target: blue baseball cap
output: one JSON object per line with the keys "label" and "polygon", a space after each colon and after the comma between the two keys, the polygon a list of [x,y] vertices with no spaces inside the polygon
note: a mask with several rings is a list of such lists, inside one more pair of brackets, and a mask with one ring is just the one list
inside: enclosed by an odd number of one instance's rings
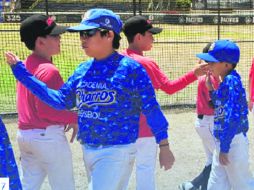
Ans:
{"label": "blue baseball cap", "polygon": [[240,56],[240,50],[238,46],[233,41],[227,40],[218,40],[211,44],[211,45],[208,51],[208,53],[202,53],[195,55],[199,58],[207,62],[216,62],[214,63],[221,62],[226,62],[232,64],[236,64],[239,62]]}
{"label": "blue baseball cap", "polygon": [[122,27],[123,24],[120,18],[120,17],[110,10],[106,9],[89,9],[84,15],[84,17],[79,25],[68,28],[67,30],[71,32],[77,32],[81,31],[94,29],[96,28],[100,28],[109,30],[113,30],[115,33],[120,34]]}

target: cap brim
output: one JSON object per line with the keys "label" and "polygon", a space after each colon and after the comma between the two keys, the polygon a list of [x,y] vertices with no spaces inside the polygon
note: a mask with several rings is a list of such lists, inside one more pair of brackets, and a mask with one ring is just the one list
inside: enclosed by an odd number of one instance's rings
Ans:
{"label": "cap brim", "polygon": [[67,31],[72,32],[77,32],[87,30],[96,29],[94,28],[99,28],[99,27],[87,25],[81,24],[79,25],[67,28]]}
{"label": "cap brim", "polygon": [[214,62],[215,63],[220,62],[220,61],[213,57],[211,54],[207,53],[199,53],[201,54],[197,54],[196,56],[201,59],[207,62]]}
{"label": "cap brim", "polygon": [[149,28],[151,29],[147,30],[153,34],[157,34],[162,32],[162,28],[152,27],[154,28]]}
{"label": "cap brim", "polygon": [[49,35],[59,35],[65,32],[66,32],[66,31],[68,27],[64,26],[60,26],[56,25],[50,33]]}

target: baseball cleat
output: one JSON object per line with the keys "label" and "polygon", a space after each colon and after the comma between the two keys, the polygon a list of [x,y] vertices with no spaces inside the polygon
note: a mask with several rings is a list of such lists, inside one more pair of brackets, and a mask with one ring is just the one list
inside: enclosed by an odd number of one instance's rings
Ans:
{"label": "baseball cleat", "polygon": [[185,182],[181,184],[178,186],[179,190],[199,190],[195,187],[194,187],[192,183],[188,181],[186,182]]}

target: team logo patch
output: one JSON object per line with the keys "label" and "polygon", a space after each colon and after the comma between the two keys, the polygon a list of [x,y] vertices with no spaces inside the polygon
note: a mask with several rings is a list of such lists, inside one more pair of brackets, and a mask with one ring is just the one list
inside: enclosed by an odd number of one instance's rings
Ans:
{"label": "team logo patch", "polygon": [[105,20],[105,24],[108,25],[110,24],[110,21],[107,17]]}
{"label": "team logo patch", "polygon": [[89,107],[97,105],[109,105],[114,103],[116,98],[116,91],[112,90],[104,90],[92,91],[88,92],[84,90],[80,89],[79,88],[76,92],[77,108],[81,108],[83,106]]}
{"label": "team logo patch", "polygon": [[219,107],[215,109],[215,120],[217,120],[223,118],[224,118],[225,113],[224,106],[219,106]]}
{"label": "team logo patch", "polygon": [[46,22],[48,26],[51,26],[54,21],[56,20],[56,17],[55,16],[52,16],[48,17],[48,18]]}
{"label": "team logo patch", "polygon": [[106,19],[102,21],[101,20],[100,25],[106,28],[111,29],[113,28],[113,24],[112,26],[111,22],[109,18],[104,18]]}

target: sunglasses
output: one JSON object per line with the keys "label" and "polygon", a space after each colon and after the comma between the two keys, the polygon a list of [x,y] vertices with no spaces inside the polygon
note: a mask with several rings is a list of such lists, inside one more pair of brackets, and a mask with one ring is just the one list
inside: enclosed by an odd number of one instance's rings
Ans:
{"label": "sunglasses", "polygon": [[107,30],[96,28],[97,29],[86,30],[78,32],[80,33],[80,37],[89,38],[94,36],[98,31],[102,33],[106,33],[109,31]]}

